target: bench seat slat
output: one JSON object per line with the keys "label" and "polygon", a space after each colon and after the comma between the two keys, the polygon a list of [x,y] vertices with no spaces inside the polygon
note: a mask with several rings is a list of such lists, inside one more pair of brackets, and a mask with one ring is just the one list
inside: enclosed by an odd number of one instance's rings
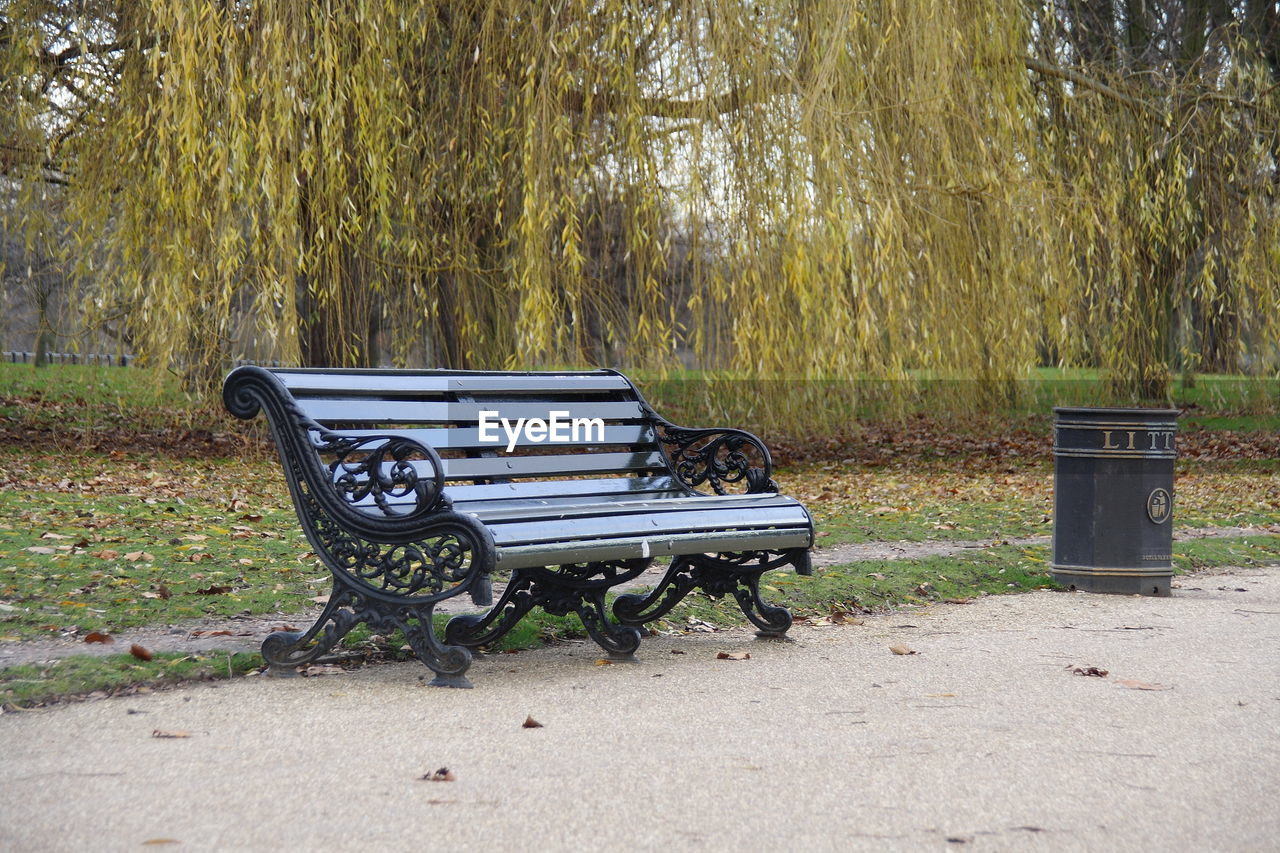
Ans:
{"label": "bench seat slat", "polygon": [[[442,460],[446,480],[463,480],[497,478],[537,477],[555,477],[597,473],[637,471],[660,471],[666,468],[665,459],[659,451],[637,452],[597,453],[535,456],[509,456]],[[413,462],[414,466],[427,475],[432,470],[429,462]]]}
{"label": "bench seat slat", "polygon": [[791,507],[779,506],[766,509],[686,509],[669,512],[655,511],[612,516],[593,515],[566,520],[557,517],[484,521],[493,534],[495,543],[499,546],[586,540],[600,538],[681,536],[696,531],[716,531],[808,526],[808,516],[794,501]]}
{"label": "bench seat slat", "polygon": [[[496,431],[500,442],[481,441],[478,427],[458,427],[453,428],[399,429],[376,431],[364,431],[340,430],[339,434],[357,437],[361,435],[394,435],[406,437],[439,450],[462,449],[494,450],[505,454],[508,442],[507,433],[499,427]],[[606,425],[601,436],[595,430],[583,430],[580,436],[589,440],[574,442],[530,442],[521,429],[518,436],[517,448],[626,445],[656,445],[655,432],[651,426],[640,424]]]}
{"label": "bench seat slat", "polygon": [[446,493],[457,506],[482,506],[488,502],[538,498],[552,496],[565,500],[588,499],[611,495],[629,495],[679,494],[683,493],[673,477],[664,474],[659,476],[621,477],[597,479],[534,481],[479,485],[451,484],[446,487]]}
{"label": "bench seat slat", "polygon": [[[459,511],[477,511],[489,505],[525,501],[544,500],[549,497],[568,504],[595,502],[609,497],[646,498],[679,497],[687,494],[669,475],[635,477],[614,477],[599,479],[528,481],[476,485],[457,483],[449,484],[445,491]],[[392,507],[403,506],[407,510],[417,505],[411,496],[390,497],[386,503]],[[372,498],[367,498],[354,505],[375,512],[375,504]]]}
{"label": "bench seat slat", "polygon": [[[496,411],[513,422],[519,418],[538,418],[549,420],[551,411],[566,411],[568,415],[558,416],[561,421],[574,417],[599,418],[605,421],[639,421],[645,418],[639,403],[626,401],[581,403],[577,402],[449,402],[439,401],[303,398],[297,401],[300,408],[311,419],[321,423],[358,423],[379,424],[448,423],[477,424],[481,411]],[[496,430],[499,435],[503,434],[500,424]]]}
{"label": "bench seat slat", "polygon": [[703,553],[809,548],[811,544],[811,531],[807,524],[802,527],[713,532],[699,531],[648,537],[628,537],[599,540],[574,540],[563,542],[501,547],[497,548],[497,566],[503,570],[608,560],[621,560]]}
{"label": "bench seat slat", "polygon": [[355,395],[412,394],[441,394],[450,393],[473,394],[513,393],[519,394],[605,392],[630,391],[632,387],[625,378],[611,374],[485,374],[418,372],[399,372],[392,374],[373,372],[331,370],[320,373],[276,371],[276,375],[297,398],[332,392]]}
{"label": "bench seat slat", "polygon": [[[646,498],[624,495],[612,498],[584,499],[572,502],[554,497],[549,498],[488,502],[484,504],[454,503],[455,511],[474,515],[487,524],[517,521],[544,521],[562,519],[578,519],[598,516],[616,518],[637,514],[657,514],[693,511],[708,513],[739,512],[756,512],[772,508],[791,509],[798,505],[794,499],[774,494],[751,494],[718,496],[666,494],[666,496]],[[617,526],[624,529],[628,522],[620,521]]]}

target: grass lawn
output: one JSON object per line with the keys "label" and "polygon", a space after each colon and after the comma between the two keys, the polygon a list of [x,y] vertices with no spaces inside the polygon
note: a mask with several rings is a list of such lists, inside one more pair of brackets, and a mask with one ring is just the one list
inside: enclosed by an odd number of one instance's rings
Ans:
{"label": "grass lawn", "polygon": [[[0,365],[0,643],[249,614],[282,617],[303,625],[331,583],[298,528],[279,467],[254,430],[216,411],[201,414],[181,395],[134,369]],[[1024,412],[994,433],[988,419],[939,433],[933,420],[871,422],[858,441],[815,444],[779,468],[776,480],[811,508],[819,528],[818,546],[881,541],[979,540],[996,542],[1051,534],[1052,475],[1047,414]],[[1194,453],[1178,461],[1176,521],[1180,527],[1280,524],[1280,461],[1269,449],[1280,429],[1280,419],[1243,391],[1207,379],[1197,383],[1196,424],[1188,438]],[[864,562],[822,570],[815,578],[766,577],[766,597],[791,607],[799,619],[838,619],[857,611],[1048,586],[1046,546],[997,545],[956,556]],[[63,695],[242,673],[260,663],[256,655],[210,658],[179,654],[143,662],[127,656],[72,657],[56,664],[0,670],[0,703],[23,704]],[[1280,564],[1280,535],[1178,542],[1174,553],[1179,570],[1225,565]],[[696,619],[715,625],[742,622],[735,604],[692,596],[655,628],[679,632]],[[506,638],[503,648],[514,649],[581,632],[575,620],[536,615]],[[399,642],[356,630],[348,643],[395,651]],[[1035,392],[1044,395],[1061,378],[1049,378]]]}

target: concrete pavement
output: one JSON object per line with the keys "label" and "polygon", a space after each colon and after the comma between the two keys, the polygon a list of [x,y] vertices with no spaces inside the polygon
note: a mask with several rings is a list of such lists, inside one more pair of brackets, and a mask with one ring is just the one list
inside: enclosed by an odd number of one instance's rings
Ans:
{"label": "concrete pavement", "polygon": [[[427,689],[421,664],[374,665],[354,672],[291,680],[256,678],[0,716],[0,850],[395,850],[428,849],[561,850],[1276,850],[1280,834],[1280,567],[1185,577],[1170,600],[1040,592],[871,616],[860,626],[796,627],[792,643],[758,641],[745,631],[646,639],[636,665],[597,665],[598,650],[589,643],[480,658],[470,673],[475,690]],[[421,776],[447,766],[457,781],[428,782]],[[1073,674],[1069,666],[1105,668],[1106,678]],[[750,653],[750,660],[717,660],[718,652]],[[187,738],[153,738],[155,730],[188,732]],[[894,644],[918,653],[893,655]],[[523,728],[527,715],[544,726]]]}

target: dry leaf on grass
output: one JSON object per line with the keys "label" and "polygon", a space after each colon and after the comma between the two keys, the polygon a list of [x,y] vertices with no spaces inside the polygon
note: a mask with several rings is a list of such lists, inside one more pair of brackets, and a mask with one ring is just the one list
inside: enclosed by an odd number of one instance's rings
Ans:
{"label": "dry leaf on grass", "polygon": [[540,728],[544,725],[537,721],[531,716],[527,716],[522,725],[523,728]]}
{"label": "dry leaf on grass", "polygon": [[891,652],[895,655],[914,655],[919,653],[904,644],[896,644],[889,647]]}
{"label": "dry leaf on grass", "polygon": [[742,652],[735,652],[731,653],[722,651],[717,654],[716,658],[719,660],[728,660],[739,661],[751,659],[750,653]]}

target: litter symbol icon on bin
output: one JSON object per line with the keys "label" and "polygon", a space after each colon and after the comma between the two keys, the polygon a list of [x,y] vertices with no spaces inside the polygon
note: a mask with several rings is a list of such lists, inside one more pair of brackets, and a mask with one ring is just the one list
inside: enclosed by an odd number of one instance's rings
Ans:
{"label": "litter symbol icon on bin", "polygon": [[1154,524],[1161,524],[1169,519],[1171,510],[1172,500],[1169,492],[1162,488],[1157,488],[1151,492],[1147,500],[1147,515]]}

